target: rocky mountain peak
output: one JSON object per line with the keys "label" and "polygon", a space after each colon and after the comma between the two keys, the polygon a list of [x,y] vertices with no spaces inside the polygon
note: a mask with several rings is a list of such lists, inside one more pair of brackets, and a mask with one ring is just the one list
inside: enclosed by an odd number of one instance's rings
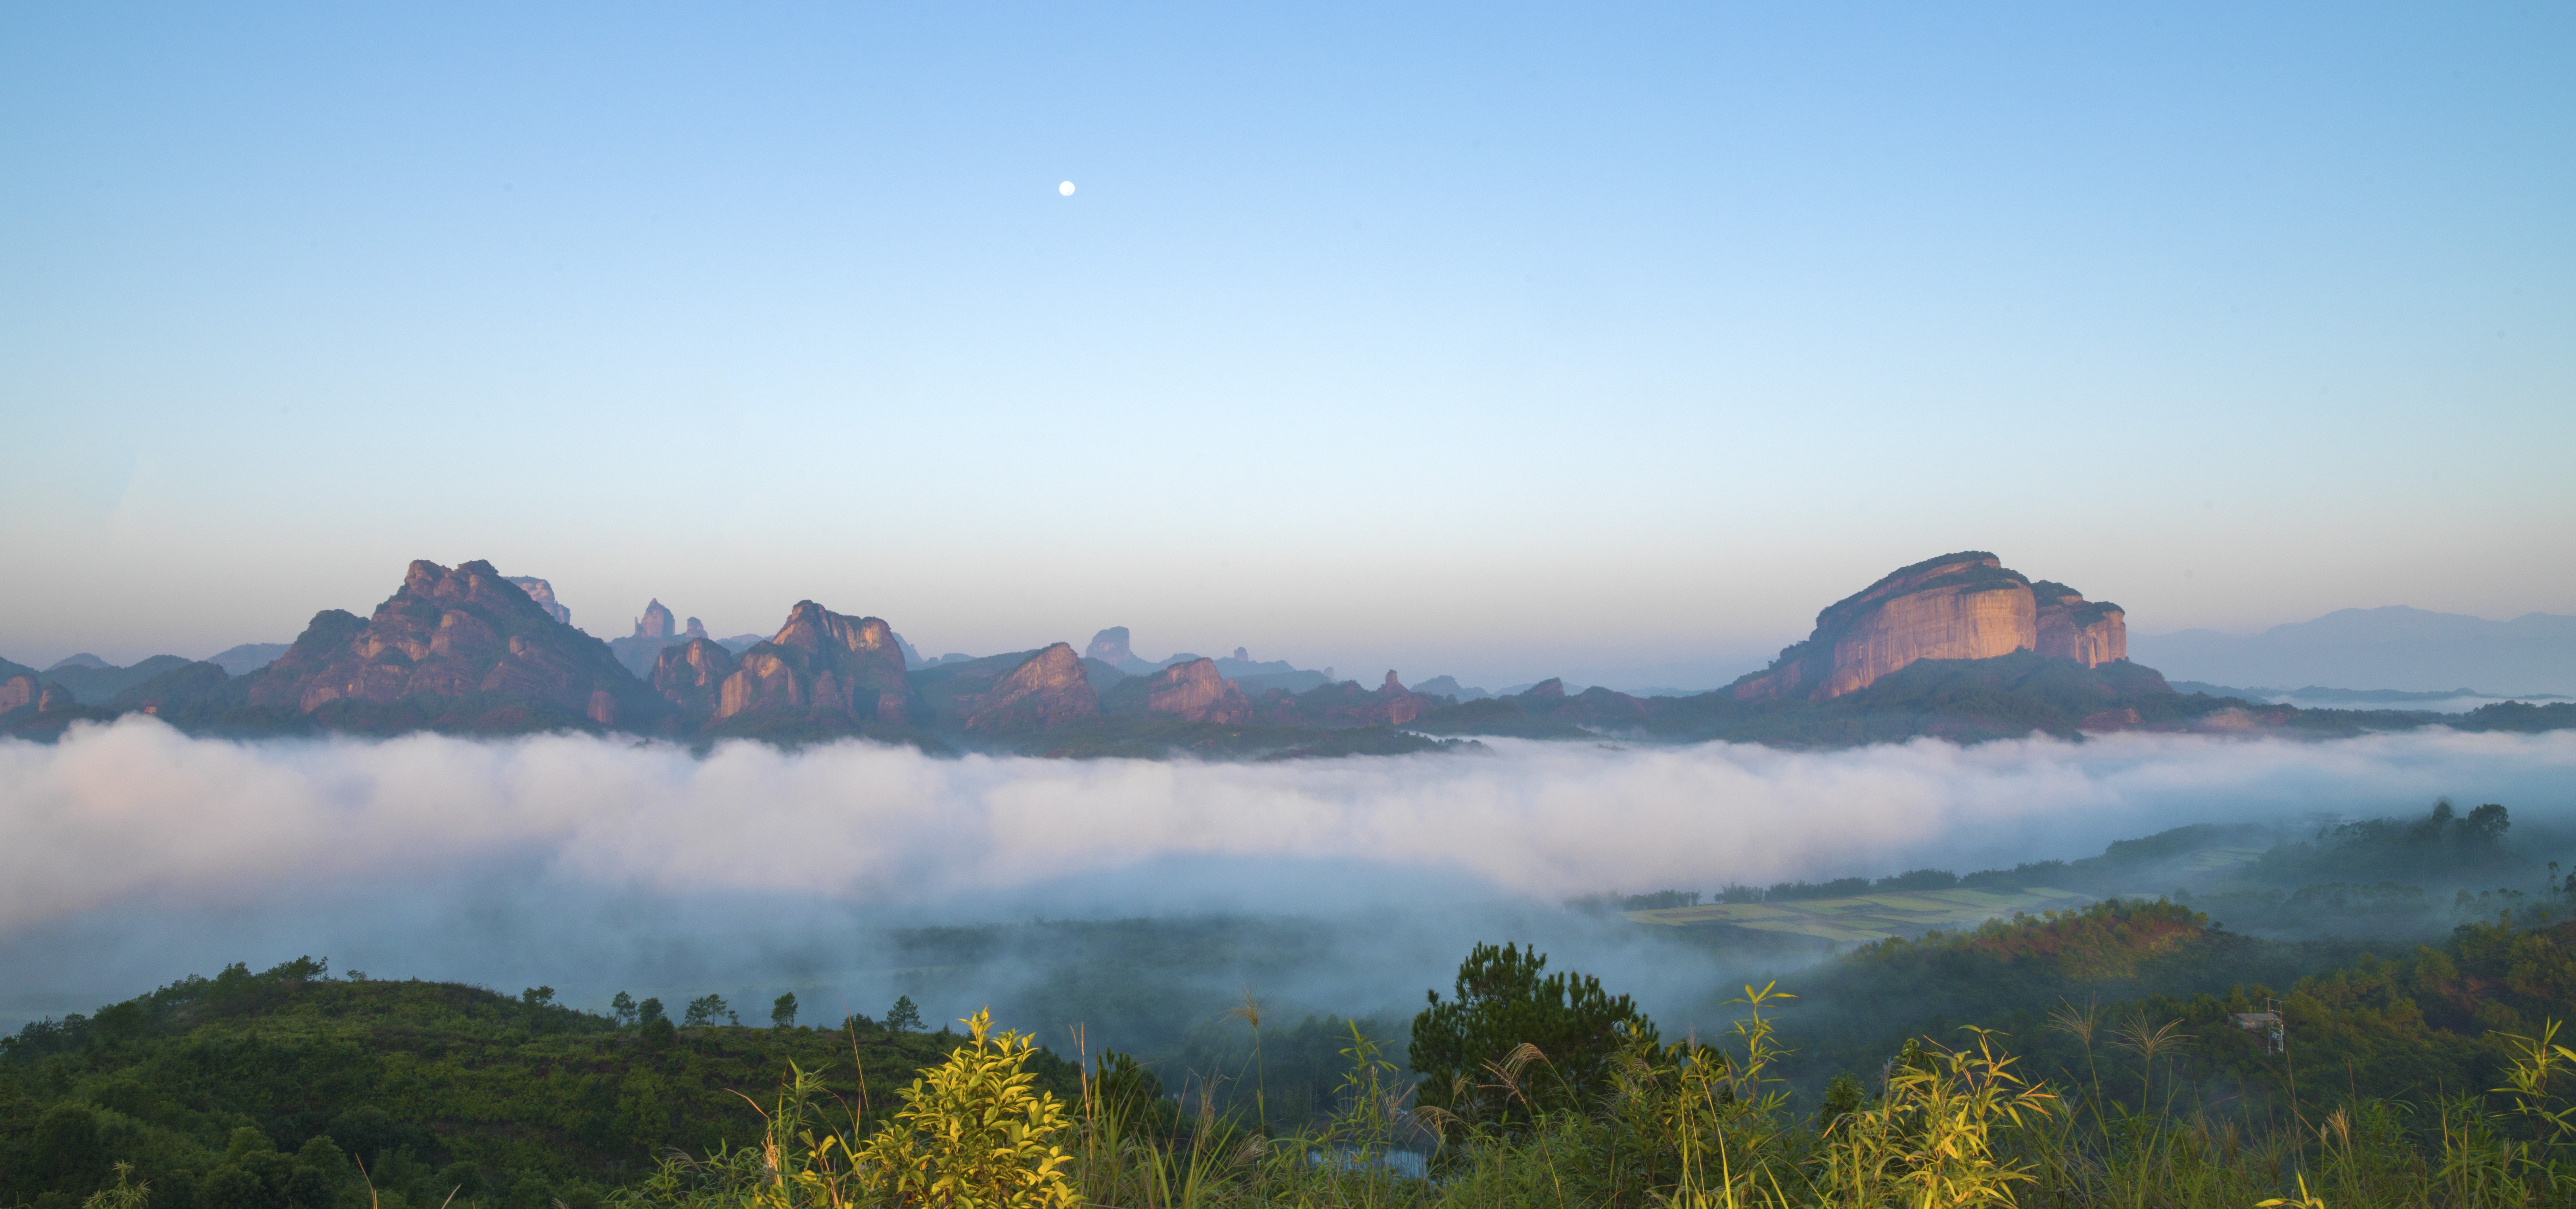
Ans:
{"label": "rocky mountain peak", "polygon": [[850,652],[894,651],[900,667],[900,655],[888,623],[876,617],[853,617],[832,612],[809,600],[797,602],[779,633],[769,641],[777,644],[817,652],[831,646]]}
{"label": "rocky mountain peak", "polygon": [[1085,657],[1096,659],[1114,666],[1122,666],[1134,658],[1130,646],[1130,630],[1124,626],[1116,626],[1101,630],[1097,633],[1084,653]]}
{"label": "rocky mountain peak", "polygon": [[1147,711],[1174,715],[1184,720],[1240,724],[1251,720],[1253,703],[1232,680],[1221,677],[1212,659],[1202,658],[1166,667],[1150,677],[1146,693]]}
{"label": "rocky mountain peak", "polygon": [[341,701],[385,706],[408,697],[463,698],[473,694],[496,694],[608,726],[660,708],[643,686],[619,666],[605,644],[557,622],[555,615],[486,561],[470,561],[451,569],[427,560],[410,563],[400,588],[364,620],[342,610],[324,610],[248,691],[252,704],[311,713]]}
{"label": "rocky mountain peak", "polygon": [[692,616],[687,619],[685,632],[683,637],[690,639],[709,639],[709,635],[699,618]]}
{"label": "rocky mountain peak", "polygon": [[913,696],[900,650],[893,644],[891,627],[880,618],[840,615],[811,600],[798,601],[776,635],[743,651],[719,690],[715,716],[718,721],[749,712],[802,712],[854,722],[909,723],[913,715]]}
{"label": "rocky mountain peak", "polygon": [[559,623],[570,625],[570,610],[558,601],[548,580],[531,576],[505,576],[506,581],[518,587]]}
{"label": "rocky mountain peak", "polygon": [[650,600],[642,616],[636,619],[633,637],[655,639],[664,639],[673,636],[675,625],[675,615],[655,598]]}
{"label": "rocky mountain peak", "polygon": [[1059,642],[1037,652],[1001,678],[965,720],[966,729],[993,731],[1037,729],[1100,714],[1099,697],[1089,682],[1081,659],[1069,644]]}
{"label": "rocky mountain peak", "polygon": [[2127,657],[2124,615],[2116,606],[2086,602],[2071,587],[2051,581],[2034,582],[1985,551],[1962,551],[1903,567],[1820,612],[1811,637],[1785,650],[1768,670],[1740,679],[1730,690],[1738,700],[1827,699],[1853,692],[1918,660],[1976,660],[2032,650],[2095,667]]}

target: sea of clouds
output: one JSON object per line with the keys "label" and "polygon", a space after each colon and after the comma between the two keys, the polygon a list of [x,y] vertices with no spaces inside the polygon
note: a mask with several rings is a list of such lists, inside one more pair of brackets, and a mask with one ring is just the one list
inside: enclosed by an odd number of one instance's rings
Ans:
{"label": "sea of clouds", "polygon": [[1488,752],[1256,763],[944,757],[857,741],[792,751],[734,742],[701,755],[674,745],[568,735],[489,741],[439,737],[240,742],[189,738],[148,717],[133,716],[44,745],[0,740],[0,1022],[86,1007],[238,959],[257,966],[303,953],[334,956],[335,968],[506,983],[588,963],[613,970],[800,960],[869,929],[924,923],[1238,910],[1396,921],[1438,903],[1536,904],[1590,891],[1680,889],[1940,867],[1964,871],[2099,853],[2105,843],[2195,821],[2308,825],[2326,817],[2421,813],[2435,797],[2509,803],[2520,829],[2576,822],[2576,731],[2530,736],[2429,730],[2324,742],[2141,734],[1959,746],[1930,740],[1826,753],[1723,744],[1676,747],[1487,740]]}

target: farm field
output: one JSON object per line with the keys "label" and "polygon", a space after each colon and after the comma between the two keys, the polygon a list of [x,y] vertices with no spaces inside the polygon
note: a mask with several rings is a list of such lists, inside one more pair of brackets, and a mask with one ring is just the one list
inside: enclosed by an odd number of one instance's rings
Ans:
{"label": "farm field", "polygon": [[1718,904],[1626,912],[1628,918],[1638,923],[1679,928],[1721,926],[1801,935],[1841,943],[1867,943],[1896,936],[1915,936],[1932,929],[1974,927],[1988,919],[2080,908],[2096,901],[2088,896],[2047,888],[2028,888],[2012,894],[1953,888],[1934,891],[1877,893],[1843,898],[1754,903]]}
{"label": "farm field", "polygon": [[2218,846],[2196,849],[2183,858],[2184,867],[2196,873],[2214,873],[2225,872],[2249,866],[2259,862],[2267,850],[2263,848]]}

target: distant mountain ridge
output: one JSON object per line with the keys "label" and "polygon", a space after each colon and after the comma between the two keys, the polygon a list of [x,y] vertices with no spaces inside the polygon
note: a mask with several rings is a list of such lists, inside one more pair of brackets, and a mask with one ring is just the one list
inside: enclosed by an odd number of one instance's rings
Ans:
{"label": "distant mountain ridge", "polygon": [[77,656],[60,662],[40,675],[41,682],[61,685],[83,704],[104,704],[118,693],[160,675],[190,665],[191,660],[172,655],[157,655],[125,667],[109,665],[93,656]]}
{"label": "distant mountain ridge", "polygon": [[2407,691],[2440,691],[2467,684],[2491,694],[2520,695],[2576,693],[2576,616],[2531,613],[2505,622],[2399,606],[2339,610],[2308,621],[2278,625],[2255,635],[2239,636],[2198,629],[2163,635],[2132,635],[2135,656],[2179,678],[2236,685],[2331,685]]}
{"label": "distant mountain ridge", "polygon": [[[141,711],[193,732],[218,734],[615,732],[700,744],[740,738],[791,744],[861,736],[945,753],[1279,759],[1475,750],[1470,736],[1836,746],[1934,737],[1966,742],[2042,733],[2068,737],[2131,730],[2330,736],[2440,724],[2467,730],[2533,731],[2576,727],[2576,702],[2494,703],[2450,715],[2407,709],[2317,709],[2243,699],[2229,692],[2179,692],[2155,670],[2127,659],[2123,610],[2005,568],[1994,554],[1972,550],[1903,567],[1819,614],[1817,633],[1727,689],[1667,696],[1572,688],[1556,678],[1490,695],[1443,675],[1409,686],[1391,669],[1375,687],[1248,656],[1137,658],[1122,627],[1100,632],[1086,657],[1067,642],[979,659],[954,654],[927,663],[883,620],[798,601],[776,634],[717,641],[654,601],[618,646],[570,627],[562,612],[486,562],[410,564],[400,588],[366,617],[326,608],[277,659],[237,676],[218,664],[160,655],[125,669],[75,655],[42,672],[0,660],[0,734],[46,740],[77,724]],[[2406,704],[2404,693],[2324,697],[2332,703]]]}
{"label": "distant mountain ridge", "polygon": [[243,643],[208,657],[205,661],[221,667],[230,675],[243,675],[265,666],[284,654],[291,644],[284,643]]}

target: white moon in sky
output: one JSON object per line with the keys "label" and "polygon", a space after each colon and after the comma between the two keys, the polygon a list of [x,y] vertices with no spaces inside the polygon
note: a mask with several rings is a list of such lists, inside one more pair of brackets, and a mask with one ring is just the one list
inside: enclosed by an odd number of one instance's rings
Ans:
{"label": "white moon in sky", "polygon": [[1060,195],[1069,197],[1075,193],[1076,187],[1074,183],[1068,180],[1061,183],[1058,187]]}

